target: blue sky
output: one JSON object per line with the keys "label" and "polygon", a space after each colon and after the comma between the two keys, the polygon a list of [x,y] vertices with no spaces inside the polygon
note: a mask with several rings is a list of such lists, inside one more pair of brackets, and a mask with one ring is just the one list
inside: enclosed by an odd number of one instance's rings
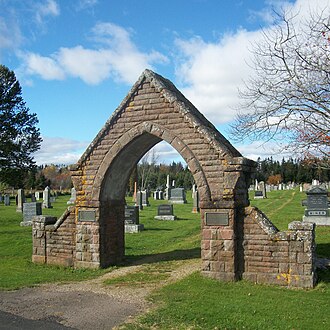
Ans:
{"label": "blue sky", "polygon": [[[233,109],[238,100],[237,90],[252,71],[247,64],[250,54],[248,48],[260,37],[262,28],[267,29],[272,25],[272,10],[282,8],[290,9],[304,15],[311,9],[328,5],[330,0],[292,0],[288,1],[272,0],[142,0],[0,0],[0,62],[15,71],[23,89],[23,97],[31,111],[37,114],[41,133],[44,140],[41,150],[34,156],[38,163],[75,163],[126,95],[145,68],[149,68],[171,80],[200,111],[227,137],[228,126],[236,115]],[[244,156],[255,159],[268,156],[273,147],[272,143],[258,147],[257,143],[243,144],[234,145]],[[165,143],[158,145],[158,153],[160,161],[169,161],[179,159]]]}

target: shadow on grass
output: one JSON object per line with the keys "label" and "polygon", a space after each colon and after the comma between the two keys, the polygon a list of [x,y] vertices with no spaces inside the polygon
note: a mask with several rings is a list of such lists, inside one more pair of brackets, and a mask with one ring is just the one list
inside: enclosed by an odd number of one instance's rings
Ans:
{"label": "shadow on grass", "polygon": [[318,269],[317,272],[317,283],[322,283],[320,282],[326,283],[330,283],[330,270],[329,268],[327,269]]}
{"label": "shadow on grass", "polygon": [[317,244],[316,252],[318,257],[330,258],[330,243],[320,243],[322,244]]}
{"label": "shadow on grass", "polygon": [[165,228],[153,228],[147,227],[143,230],[146,231],[173,231],[173,229]]}
{"label": "shadow on grass", "polygon": [[193,249],[177,250],[171,251],[163,253],[153,254],[140,255],[134,256],[126,256],[125,258],[124,265],[128,265],[132,264],[137,265],[149,263],[149,264],[154,263],[156,263],[162,261],[172,261],[185,260],[199,258],[201,257],[201,249],[199,248],[191,248]]}

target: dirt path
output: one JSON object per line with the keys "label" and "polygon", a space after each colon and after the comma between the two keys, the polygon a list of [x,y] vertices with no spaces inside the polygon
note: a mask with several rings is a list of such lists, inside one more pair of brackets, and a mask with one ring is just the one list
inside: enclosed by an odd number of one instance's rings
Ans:
{"label": "dirt path", "polygon": [[[157,288],[180,279],[199,269],[201,259],[192,259],[178,262],[175,268],[170,271],[170,275],[166,280],[153,283],[146,283],[142,286],[104,285],[105,280],[140,271],[145,265],[132,266],[120,268],[95,279],[86,281],[66,284],[47,284],[32,288],[26,288],[15,291],[0,292],[0,310],[6,316],[10,315],[23,318],[22,325],[24,319],[44,321],[59,327],[46,327],[53,329],[63,329],[67,328],[82,329],[112,329],[116,326],[133,319],[139,314],[147,312],[152,306],[145,299],[151,292]],[[31,329],[39,327],[11,327],[5,329]]]}

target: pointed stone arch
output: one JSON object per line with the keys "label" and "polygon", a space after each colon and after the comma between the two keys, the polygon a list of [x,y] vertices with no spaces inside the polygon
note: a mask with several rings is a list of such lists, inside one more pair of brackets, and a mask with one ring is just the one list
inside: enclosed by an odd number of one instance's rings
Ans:
{"label": "pointed stone arch", "polygon": [[[222,210],[228,215],[228,221],[234,222],[235,207],[243,207],[248,205],[247,184],[250,173],[254,168],[254,163],[244,158],[216,129],[176,88],[170,81],[149,70],[145,70],[139,79],[87,149],[72,171],[73,182],[77,191],[76,214],[83,210],[95,209],[95,223],[90,224],[77,221],[77,226],[99,227],[99,251],[87,254],[91,260],[80,260],[82,265],[87,266],[88,262],[103,266],[116,263],[122,258],[124,251],[123,216],[124,211],[126,185],[133,167],[146,152],[160,141],[166,141],[179,153],[186,162],[198,187],[202,214],[207,211]],[[79,256],[86,255],[82,250]],[[77,259],[76,264],[80,263]]]}
{"label": "pointed stone arch", "polygon": [[[268,230],[270,221],[257,209],[249,208],[248,189],[251,177],[257,166],[254,162],[243,157],[229,142],[177,89],[170,81],[149,70],[145,70],[128,94],[89,146],[76,165],[71,168],[72,179],[77,195],[75,207],[70,207],[57,221],[49,217],[37,218],[33,224],[33,262],[39,262],[69,265],[76,267],[103,267],[120,262],[124,255],[124,217],[125,191],[130,174],[133,168],[144,154],[160,141],[166,141],[179,153],[186,162],[193,176],[200,195],[201,225],[202,229],[201,246],[202,270],[205,275],[222,280],[233,280],[244,278],[257,282],[274,283],[282,285],[312,287],[315,281],[314,268],[314,226],[297,223],[293,225],[290,232],[280,232],[275,228]],[[301,259],[305,262],[304,266],[299,265]],[[310,252],[306,258],[306,251]]]}

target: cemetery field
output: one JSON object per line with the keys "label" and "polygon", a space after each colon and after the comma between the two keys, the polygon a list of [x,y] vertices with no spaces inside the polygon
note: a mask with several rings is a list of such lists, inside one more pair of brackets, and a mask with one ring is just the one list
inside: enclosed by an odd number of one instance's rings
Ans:
{"label": "cemetery field", "polygon": [[[191,193],[187,193],[188,204],[174,206],[174,214],[178,217],[178,221],[168,221],[154,220],[158,205],[167,202],[150,199],[151,207],[145,207],[140,213],[140,223],[144,224],[145,231],[135,234],[125,234],[126,256],[125,265],[143,264],[142,270],[106,282],[105,285],[122,285],[133,288],[156,283],[160,284],[148,298],[153,306],[150,312],[140,317],[132,323],[123,325],[122,329],[207,329],[240,328],[256,329],[260,328],[273,329],[329,329],[330,269],[319,272],[319,282],[314,290],[290,290],[274,286],[258,285],[244,281],[233,283],[225,283],[205,278],[196,272],[174,283],[165,285],[165,281],[169,278],[170,272],[187,263],[198,262],[200,255],[200,215],[191,213],[192,208]],[[35,265],[31,262],[31,252],[32,248],[31,227],[20,227],[22,214],[16,212],[13,199],[11,207],[0,206],[0,289],[4,290],[36,285],[41,283],[78,281],[99,276],[113,269],[100,270],[77,270],[66,268]],[[280,230],[286,230],[290,221],[301,220],[304,210],[300,202],[307,196],[297,190],[268,192],[268,198],[263,200],[251,200],[251,204],[261,209]],[[318,227],[316,233],[317,253],[321,256],[330,258],[330,227]],[[43,213],[59,217],[67,206],[68,196],[60,196],[53,205],[53,209],[43,209]],[[131,204],[131,199],[127,198],[128,203]]]}
{"label": "cemetery field", "polygon": [[[21,227],[20,223],[22,220],[22,213],[16,212],[15,199],[11,199],[11,206],[0,205],[0,289],[15,289],[26,286],[33,286],[41,283],[63,281],[72,281],[81,280],[97,276],[105,272],[104,270],[77,270],[54,266],[50,266],[36,265],[31,262],[32,248],[32,227]],[[43,214],[60,217],[67,206],[66,202],[68,201],[70,196],[60,196],[55,203],[53,203],[54,208],[50,209],[43,209]]]}

